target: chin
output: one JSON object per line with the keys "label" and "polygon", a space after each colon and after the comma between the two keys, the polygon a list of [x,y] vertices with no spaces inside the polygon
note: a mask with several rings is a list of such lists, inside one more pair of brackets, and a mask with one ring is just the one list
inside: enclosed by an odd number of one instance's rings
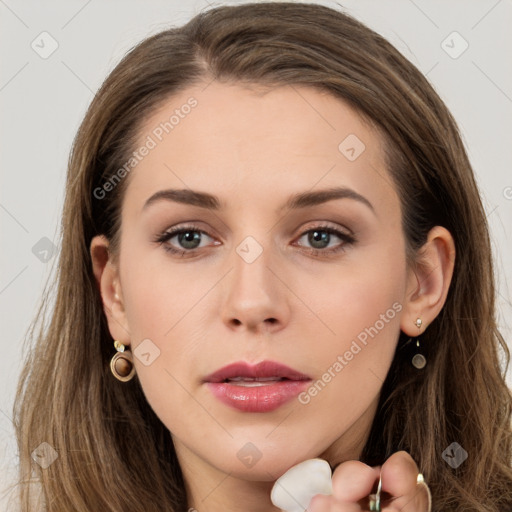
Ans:
{"label": "chin", "polygon": [[241,444],[241,448],[237,448],[235,452],[235,457],[227,459],[225,456],[220,460],[213,458],[212,463],[222,471],[230,474],[234,477],[250,481],[266,481],[270,482],[274,481],[294,465],[310,458],[318,457],[318,453],[314,453],[304,450],[304,446],[300,449],[284,444],[276,445],[274,442],[269,444],[267,439],[265,446],[261,446],[265,443],[262,439],[260,443],[256,442],[252,443],[247,441]]}

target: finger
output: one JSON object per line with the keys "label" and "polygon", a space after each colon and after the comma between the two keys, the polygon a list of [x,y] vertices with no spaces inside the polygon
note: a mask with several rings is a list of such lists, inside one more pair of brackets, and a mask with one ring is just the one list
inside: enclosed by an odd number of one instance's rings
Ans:
{"label": "finger", "polygon": [[331,504],[333,500],[331,496],[322,495],[321,493],[317,495],[313,496],[307,509],[308,512],[331,512]]}
{"label": "finger", "polygon": [[360,512],[361,508],[357,504],[351,503],[337,503],[332,496],[319,495],[315,495],[312,499],[308,508],[307,507],[307,512]]}
{"label": "finger", "polygon": [[350,502],[354,503],[370,494],[380,474],[380,467],[373,468],[359,461],[351,461],[342,462],[335,470],[332,478],[333,496],[337,502]]}
{"label": "finger", "polygon": [[382,466],[381,472],[382,482],[382,490],[387,492],[393,496],[398,497],[408,495],[412,495],[416,489],[417,481],[417,476],[419,472],[417,465],[410,455],[404,451],[399,451],[389,457]]}
{"label": "finger", "polygon": [[412,500],[412,506],[411,510],[422,512],[430,512],[431,508],[431,494],[427,484],[425,483],[418,483],[416,487],[415,493]]}
{"label": "finger", "polygon": [[409,512],[428,512],[431,506],[430,492],[426,483],[418,484],[417,479],[419,471],[417,465],[409,454],[404,451],[400,451],[389,457],[382,467],[382,490],[398,498],[390,502],[383,501],[384,509],[388,508],[392,511]]}
{"label": "finger", "polygon": [[430,493],[427,486],[424,484],[417,484],[412,492],[392,501],[385,500],[381,500],[382,506],[383,504],[382,512],[431,512],[431,500]]}
{"label": "finger", "polygon": [[329,512],[361,512],[362,508],[358,505],[353,503],[333,503],[332,507]]}

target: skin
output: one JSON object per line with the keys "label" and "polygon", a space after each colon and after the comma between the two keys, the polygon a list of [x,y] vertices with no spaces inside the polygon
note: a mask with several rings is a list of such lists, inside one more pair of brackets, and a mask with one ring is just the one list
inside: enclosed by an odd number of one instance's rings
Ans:
{"label": "skin", "polygon": [[[148,402],[171,433],[186,483],[190,506],[201,512],[245,510],[253,512],[278,510],[270,503],[270,491],[275,480],[294,464],[319,456],[335,467],[333,497],[315,497],[311,511],[360,510],[355,503],[372,491],[381,470],[357,462],[369,433],[383,381],[389,369],[400,330],[413,337],[422,333],[443,307],[453,269],[454,247],[451,235],[442,227],[432,229],[417,270],[407,267],[399,199],[385,166],[381,137],[357,113],[337,98],[310,88],[283,86],[265,93],[256,87],[214,83],[192,87],[173,97],[144,123],[139,135],[140,146],[155,127],[193,96],[199,103],[131,172],[122,208],[120,254],[108,254],[108,242],[104,236],[94,237],[90,249],[95,273],[112,336],[133,351],[148,337],[161,353],[148,367],[134,356],[135,367]],[[401,309],[395,314],[307,405],[294,400],[269,413],[242,413],[219,402],[201,381],[204,377],[227,364],[243,360],[254,363],[267,359],[281,362],[318,380],[365,328],[373,325],[396,303]],[[403,498],[393,504],[405,512],[427,511],[426,501],[418,502],[416,480],[418,469],[409,455],[401,451],[383,465],[383,489]],[[366,198],[374,209],[352,198],[337,199],[296,211],[278,211],[291,194],[333,187],[347,186]],[[144,202],[157,191],[170,188],[196,190],[217,195],[225,208],[215,211],[160,199],[143,210]],[[194,251],[176,236],[161,245],[153,240],[162,232],[193,221],[202,235]],[[308,238],[307,232],[325,224],[343,233],[352,232],[357,240],[349,244],[334,234],[323,245]],[[352,162],[337,147],[351,133],[365,143],[365,150]],[[249,264],[235,250],[248,235],[263,248],[259,257]],[[242,463],[236,453],[250,441],[262,457],[251,468]],[[190,252],[183,256],[166,253],[165,245]],[[325,251],[338,247],[344,249],[328,256]],[[424,323],[419,330],[414,323],[419,316]]]}

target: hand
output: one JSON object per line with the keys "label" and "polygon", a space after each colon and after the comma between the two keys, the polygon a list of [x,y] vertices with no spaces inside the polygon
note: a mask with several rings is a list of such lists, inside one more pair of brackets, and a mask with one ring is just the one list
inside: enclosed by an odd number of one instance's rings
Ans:
{"label": "hand", "polygon": [[308,508],[308,512],[347,512],[366,511],[370,510],[368,496],[376,491],[377,483],[380,476],[382,480],[381,501],[381,512],[431,512],[431,502],[430,491],[425,483],[416,483],[419,472],[417,465],[408,453],[404,451],[399,451],[390,456],[382,466],[372,467],[358,461],[347,461],[336,467],[332,477],[333,494],[329,496],[323,495],[317,495],[313,497]]}

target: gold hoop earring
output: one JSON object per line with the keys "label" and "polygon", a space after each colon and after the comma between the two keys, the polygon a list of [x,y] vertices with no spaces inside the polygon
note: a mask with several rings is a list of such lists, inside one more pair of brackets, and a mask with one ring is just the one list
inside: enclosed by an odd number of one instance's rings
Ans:
{"label": "gold hoop earring", "polygon": [[122,343],[117,340],[113,342],[117,352],[111,359],[110,366],[111,371],[115,378],[123,382],[126,382],[132,379],[135,374],[135,371],[132,354],[129,350],[124,350],[127,348]]}

